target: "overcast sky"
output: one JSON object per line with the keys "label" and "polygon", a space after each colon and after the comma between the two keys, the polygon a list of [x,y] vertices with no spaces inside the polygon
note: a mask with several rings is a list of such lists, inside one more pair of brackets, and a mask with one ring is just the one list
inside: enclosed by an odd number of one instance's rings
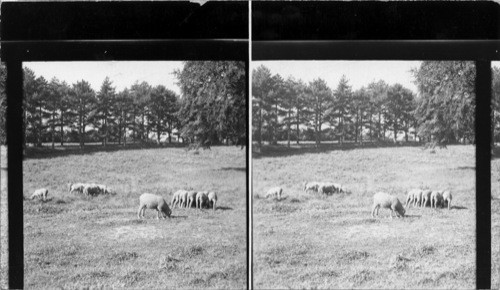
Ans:
{"label": "overcast sky", "polygon": [[353,90],[357,90],[373,81],[383,80],[390,85],[398,83],[411,90],[415,93],[417,93],[416,85],[412,82],[413,78],[410,72],[411,68],[416,68],[420,65],[421,61],[259,61],[252,63],[252,69],[255,69],[262,64],[269,68],[272,74],[279,73],[285,80],[290,75],[298,79],[301,79],[307,83],[317,78],[321,78],[327,82],[328,86],[332,89],[336,89],[342,75],[346,75]]}
{"label": "overcast sky", "polygon": [[65,81],[71,85],[83,79],[88,82],[95,91],[99,91],[102,84],[107,75],[110,79],[117,92],[121,91],[125,88],[129,88],[137,81],[141,82],[145,81],[154,86],[161,84],[180,95],[180,89],[176,84],[177,80],[173,74],[174,69],[182,69],[182,62],[178,61],[110,61],[99,62],[94,61],[87,62],[26,62],[22,65],[33,70],[36,76],[42,76],[49,82],[54,76],[61,81]]}

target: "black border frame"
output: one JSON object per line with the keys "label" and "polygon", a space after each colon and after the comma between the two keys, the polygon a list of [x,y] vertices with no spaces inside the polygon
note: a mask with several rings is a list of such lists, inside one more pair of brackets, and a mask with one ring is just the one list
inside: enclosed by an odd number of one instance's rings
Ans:
{"label": "black border frame", "polygon": [[[307,2],[252,2],[252,61],[287,60],[459,60],[475,61],[476,73],[476,109],[475,113],[476,155],[476,289],[491,289],[491,200],[490,196],[491,190],[491,119],[492,75],[491,60],[500,60],[500,7],[498,3],[486,2],[365,2]],[[295,20],[304,23],[305,27],[295,25]]]}
{"label": "black border frame", "polygon": [[[212,2],[201,6],[197,4],[184,1],[170,2],[12,2],[2,3],[2,60],[6,62],[7,72],[6,92],[7,96],[8,184],[8,244],[9,248],[8,265],[8,285],[10,289],[24,289],[23,180],[22,162],[23,158],[23,145],[22,124],[23,76],[22,61],[126,61],[141,60],[145,61],[186,60],[223,60],[244,61],[246,68],[247,96],[247,109],[249,105],[249,75],[248,2]],[[246,153],[247,165],[247,213],[246,217],[247,233],[247,272],[248,274],[250,236],[249,231],[249,167],[249,140],[250,128],[247,127]],[[251,284],[247,274],[246,288]],[[121,26],[125,26],[131,30],[122,30]],[[246,119],[248,125],[249,117],[247,112]]]}

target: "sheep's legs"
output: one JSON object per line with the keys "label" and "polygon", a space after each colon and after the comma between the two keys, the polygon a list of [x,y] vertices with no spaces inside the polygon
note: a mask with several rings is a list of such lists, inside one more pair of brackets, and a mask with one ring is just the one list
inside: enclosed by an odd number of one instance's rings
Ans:
{"label": "sheep's legs", "polygon": [[141,205],[138,210],[138,217],[140,220],[141,216],[141,212],[143,208]]}
{"label": "sheep's legs", "polygon": [[372,217],[375,218],[375,214],[374,216],[375,212],[376,212],[377,217],[378,215],[378,207],[379,206],[375,205],[372,210]]}

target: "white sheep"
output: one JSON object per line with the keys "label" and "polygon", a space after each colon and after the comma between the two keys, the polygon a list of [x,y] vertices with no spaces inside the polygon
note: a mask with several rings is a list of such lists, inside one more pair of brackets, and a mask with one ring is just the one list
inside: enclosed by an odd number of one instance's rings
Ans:
{"label": "white sheep", "polygon": [[421,207],[426,207],[428,202],[430,203],[431,199],[431,192],[433,191],[429,190],[423,190],[422,193],[422,202]]}
{"label": "white sheep", "polygon": [[84,189],[86,185],[87,184],[81,183],[71,183],[69,186],[69,192],[72,193],[74,192],[83,193]]}
{"label": "white sheep", "polygon": [[273,197],[278,197],[276,198],[281,199],[282,193],[283,193],[283,189],[280,187],[273,187],[268,190],[266,194],[266,198]]}
{"label": "white sheep", "polygon": [[191,208],[196,199],[197,193],[196,191],[188,191],[187,194],[187,205],[188,203],[187,207],[190,208]]}
{"label": "white sheep", "polygon": [[173,193],[172,199],[171,201],[171,205],[172,209],[175,208],[176,204],[179,208],[180,206],[180,198],[181,194],[182,194],[187,191],[181,189]]}
{"label": "white sheep", "polygon": [[[170,218],[172,212],[167,203],[161,196],[156,195],[148,193],[145,193],[140,196],[139,201],[140,199],[140,205],[138,211],[138,218],[144,217],[144,215],[146,208],[151,209],[157,209],[157,219],[160,219],[160,214],[161,212],[161,217],[165,219],[165,216],[168,216]],[[141,214],[142,211],[142,216]]]}
{"label": "white sheep", "polygon": [[448,210],[452,209],[451,208],[452,195],[450,191],[444,191],[442,195],[443,199],[443,203],[442,205],[444,206],[446,202],[447,204]]}
{"label": "white sheep", "polygon": [[408,191],[405,204],[405,208],[409,207],[414,201],[414,190],[416,189],[411,189],[413,190]]}
{"label": "white sheep", "polygon": [[30,199],[41,198],[45,201],[47,197],[48,193],[48,189],[44,188],[39,189],[35,190],[33,194],[31,195]]}
{"label": "white sheep", "polygon": [[214,211],[216,210],[217,197],[217,194],[214,192],[209,192],[208,195],[208,202],[209,208],[211,204]]}
{"label": "white sheep", "polygon": [[342,193],[345,192],[345,189],[343,185],[342,184],[334,183],[333,184],[336,188],[338,193]]}
{"label": "white sheep", "polygon": [[187,207],[188,195],[188,191],[182,191],[184,192],[180,193],[179,198],[179,206],[180,208],[185,207]]}
{"label": "white sheep", "polygon": [[432,191],[431,196],[431,208],[437,208],[438,205],[442,203],[443,199],[442,195],[442,191]]}
{"label": "white sheep", "polygon": [[414,194],[414,201],[413,206],[416,207],[421,207],[422,201],[422,190],[416,189],[418,190],[415,190],[413,194]]}
{"label": "white sheep", "polygon": [[310,191],[311,190],[316,192],[318,191],[319,183],[317,182],[305,182],[304,185],[304,192]]}
{"label": "white sheep", "polygon": [[198,192],[196,196],[196,208],[197,208],[201,209],[203,206],[208,200],[208,195],[207,197],[208,192],[206,191],[200,191],[202,192]]}
{"label": "white sheep", "polygon": [[390,214],[391,218],[393,218],[392,214],[395,212],[396,216],[399,217],[404,217],[405,213],[405,210],[397,197],[383,192],[378,192],[373,196],[373,200],[372,217],[375,217],[375,210],[378,217],[379,207],[386,208],[387,208],[391,210]]}

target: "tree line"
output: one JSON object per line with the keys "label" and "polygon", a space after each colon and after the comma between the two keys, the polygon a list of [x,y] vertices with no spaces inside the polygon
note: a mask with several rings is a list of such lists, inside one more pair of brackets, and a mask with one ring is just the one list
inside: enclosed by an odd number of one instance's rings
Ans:
{"label": "tree line", "polygon": [[[318,78],[308,83],[290,76],[285,80],[280,74],[272,74],[268,68],[262,65],[254,69],[252,81],[253,99],[253,139],[261,146],[264,141],[275,144],[286,139],[288,147],[293,139],[298,145],[300,141],[314,141],[317,147],[322,141],[353,142],[361,144],[367,141],[386,141],[389,136],[396,143],[399,136],[404,136],[405,141],[414,140],[443,143],[474,142],[475,78],[475,70],[474,63],[461,61],[451,62],[426,61],[411,71],[418,89],[418,95],[400,84],[389,85],[382,80],[372,82],[354,91],[344,75],[334,89],[330,88],[324,79]],[[500,69],[493,68],[493,132],[495,140],[500,141]]]}
{"label": "tree line", "polygon": [[[184,142],[200,144],[206,146],[223,143],[244,145],[246,136],[245,116],[246,112],[245,77],[244,62],[211,62],[189,61],[184,63],[183,68],[174,72],[181,90],[181,97],[163,85],[152,86],[146,82],[138,82],[118,92],[110,79],[106,76],[98,92],[94,91],[86,80],[82,80],[70,85],[53,77],[49,82],[42,76],[36,76],[34,72],[28,68],[24,68],[23,92],[24,96],[23,102],[25,141],[41,147],[43,142],[51,142],[53,149],[56,143],[78,142],[82,148],[89,142],[101,142],[104,147],[111,141],[123,146],[130,142],[161,142],[161,138],[167,134],[169,144],[174,134]],[[0,68],[0,84],[2,119],[1,137],[5,143],[5,131],[4,127],[5,117],[5,95],[4,90],[5,66]]]}

